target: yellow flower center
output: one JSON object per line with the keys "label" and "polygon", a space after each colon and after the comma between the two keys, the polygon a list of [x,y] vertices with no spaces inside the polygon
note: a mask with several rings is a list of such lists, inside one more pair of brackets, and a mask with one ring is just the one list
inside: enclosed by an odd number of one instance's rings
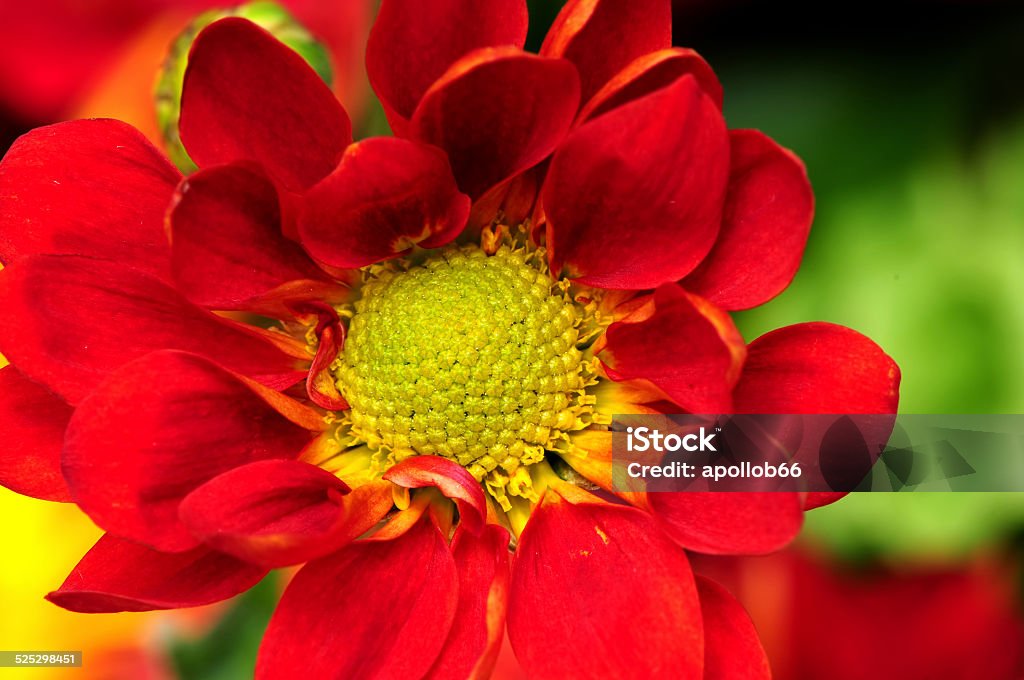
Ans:
{"label": "yellow flower center", "polygon": [[578,346],[580,317],[575,305],[528,253],[503,247],[491,256],[476,246],[450,249],[406,270],[386,266],[373,270],[354,305],[344,350],[331,368],[339,389],[350,404],[351,433],[385,455],[389,465],[414,455],[438,455],[460,463],[505,507],[508,495],[533,498],[529,466],[544,459],[545,450],[566,439],[566,432],[583,426],[580,416],[591,411],[584,391],[591,377]]}

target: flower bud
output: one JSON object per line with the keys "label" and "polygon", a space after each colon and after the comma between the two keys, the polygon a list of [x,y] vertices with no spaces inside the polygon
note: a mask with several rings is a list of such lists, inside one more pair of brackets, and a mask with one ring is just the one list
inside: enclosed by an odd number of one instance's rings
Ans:
{"label": "flower bud", "polygon": [[172,44],[160,70],[154,94],[157,119],[169,158],[184,172],[192,172],[197,168],[181,143],[178,128],[182,90],[190,49],[195,38],[204,28],[218,20],[228,17],[239,17],[251,21],[273,34],[276,38],[299,54],[327,84],[331,85],[332,73],[327,49],[290,13],[275,2],[257,1],[231,8],[209,10],[197,16],[177,37]]}

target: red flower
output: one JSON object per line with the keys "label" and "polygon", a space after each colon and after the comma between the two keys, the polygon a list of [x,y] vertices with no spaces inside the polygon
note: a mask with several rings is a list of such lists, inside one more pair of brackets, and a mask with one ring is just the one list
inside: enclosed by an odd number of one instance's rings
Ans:
{"label": "red flower", "polygon": [[776,676],[796,680],[814,680],[825,677],[841,680],[857,680],[867,677],[895,680],[926,678],[930,680],[970,680],[976,678],[1015,680],[1024,672],[1024,621],[1016,607],[1018,588],[1013,577],[1018,566],[983,556],[963,565],[911,564],[849,567],[821,556],[790,549],[770,556],[754,558],[700,557],[694,569],[729,586],[749,609],[763,635]]}
{"label": "red flower", "polygon": [[[617,502],[594,485],[610,486],[610,415],[633,412],[895,412],[899,369],[874,343],[851,330],[823,323],[788,327],[745,345],[726,311],[757,305],[784,289],[796,270],[810,224],[813,200],[801,162],[758,132],[727,132],[720,111],[720,89],[707,65],[691,51],[669,48],[668,2],[569,2],[538,55],[524,54],[525,3],[385,0],[368,46],[368,67],[398,136],[351,143],[348,119],[328,90],[297,56],[242,19],[225,19],[204,30],[193,47],[182,100],[181,139],[201,170],[184,179],[131,129],[111,121],[80,121],[37,130],[17,142],[0,166],[0,306],[7,313],[0,349],[14,364],[0,372],[5,442],[0,478],[10,488],[55,500],[73,500],[108,532],[49,599],[71,610],[96,612],[198,605],[232,596],[259,580],[269,568],[306,562],[287,590],[265,636],[256,675],[283,678],[301,667],[316,677],[485,677],[505,627],[524,668],[535,677],[726,677],[734,665],[762,678],[768,669],[750,619],[723,588],[692,576],[684,548],[714,553],[767,552],[786,544],[799,530],[804,509],[831,499],[784,494],[628,494]],[[208,311],[253,312],[280,320],[270,331]]]}
{"label": "red flower", "polygon": [[[139,60],[139,46],[133,43],[153,32],[167,46],[193,15],[204,10],[240,4],[205,0],[39,0],[35,2],[7,4],[0,28],[0,109],[24,121],[40,122],[64,118],[84,104],[89,109],[94,91],[113,70],[129,70],[118,62],[129,56]],[[351,47],[363,39],[371,17],[371,3],[360,0],[282,0],[283,4],[330,47],[338,79],[336,91],[345,101],[359,105],[364,81],[361,59],[356,60]],[[153,73],[146,73],[145,90],[138,99],[122,90],[117,102],[128,101],[127,110],[132,111],[136,101],[149,100]],[[150,52],[143,48],[142,62]],[[157,68],[158,60],[146,67]]]}

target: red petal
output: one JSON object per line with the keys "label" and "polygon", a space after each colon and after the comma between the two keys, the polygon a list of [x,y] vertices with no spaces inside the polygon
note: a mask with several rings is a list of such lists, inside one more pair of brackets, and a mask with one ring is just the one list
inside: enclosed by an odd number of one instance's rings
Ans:
{"label": "red petal", "polygon": [[311,310],[318,315],[317,335],[318,341],[316,354],[312,362],[306,383],[307,394],[312,402],[324,409],[339,411],[346,410],[350,407],[338,388],[334,376],[329,369],[343,348],[346,332],[334,308],[328,305],[314,304]]}
{"label": "red petal", "polygon": [[169,251],[163,220],[180,174],[137,130],[116,120],[81,120],[61,123],[31,131],[14,143],[0,164],[0,259],[5,265],[32,254],[75,254],[117,261],[169,280]]}
{"label": "red petal", "polygon": [[268,567],[277,567],[304,562],[329,554],[372,528],[392,507],[391,498],[376,515],[347,512],[348,486],[334,475],[313,465],[292,460],[266,460],[252,463],[228,471],[208,481],[186,497],[179,506],[179,517],[192,534],[214,548],[249,562]]}
{"label": "red petal", "polygon": [[446,150],[459,187],[475,200],[489,189],[535,165],[548,156],[565,136],[579,105],[578,79],[572,64],[562,59],[548,59],[525,53],[515,48],[492,48],[473,52],[454,64],[425,94],[413,117],[411,136]]}
{"label": "red petal", "polygon": [[[592,503],[571,504],[549,489],[522,533],[513,564],[508,618],[509,636],[518,659],[531,677],[568,679],[606,677],[678,678],[700,677],[703,660],[703,638],[698,597],[689,565],[684,552],[664,535],[649,516],[633,508]],[[552,644],[565,639],[567,631],[581,631],[574,644]]]}
{"label": "red petal", "polygon": [[366,66],[371,84],[388,111],[389,117],[399,134],[403,123],[409,120],[423,95],[450,65],[469,52],[478,48],[509,45],[522,48],[526,39],[528,19],[527,6],[525,0],[489,0],[485,3],[474,0],[440,0],[426,4],[420,0],[383,0],[367,44]]}
{"label": "red petal", "polygon": [[312,678],[422,678],[440,653],[456,613],[458,586],[457,569],[444,537],[426,518],[396,540],[354,542],[335,555],[307,564],[286,589],[266,632],[257,662],[256,679],[264,680],[291,677],[297,668]]}
{"label": "red petal", "polygon": [[411,488],[435,487],[443,494],[457,503],[461,518],[472,533],[477,534],[482,530],[487,512],[486,500],[481,486],[465,468],[453,461],[436,456],[414,456],[391,467],[382,477],[400,486]]}
{"label": "red petal", "polygon": [[898,366],[878,345],[864,335],[845,327],[828,323],[816,322],[787,326],[764,335],[749,344],[747,360],[734,395],[737,413],[766,413],[789,414],[814,413],[884,414],[897,412],[900,372]]}
{"label": "red petal", "polygon": [[406,140],[381,137],[364,140],[349,147],[339,165],[327,178],[308,193],[299,217],[299,233],[303,244],[314,258],[333,267],[356,268],[403,254],[416,245],[426,248],[438,247],[453,240],[466,225],[471,201],[457,189],[446,156],[438,149]]}
{"label": "red petal", "polygon": [[484,679],[491,676],[504,635],[509,581],[509,536],[507,530],[495,525],[488,525],[479,536],[459,530],[452,543],[452,550],[459,575],[459,600],[454,622],[440,656],[426,677],[441,680],[452,678]]}
{"label": "red petal", "polygon": [[801,501],[797,494],[781,492],[657,492],[646,495],[652,513],[663,523],[663,528],[679,545],[694,551],[715,554],[764,554],[782,548],[795,538],[802,526],[803,516]]}
{"label": "red petal", "polygon": [[200,33],[193,44],[183,86],[180,125],[181,139],[193,160],[202,167],[242,160],[259,161],[271,176],[293,190],[308,188],[331,172],[351,140],[351,126],[345,111],[327,86],[299,55],[251,22],[238,18],[226,18],[211,25]]}
{"label": "red petal", "polygon": [[713,414],[730,412],[732,405],[731,392],[738,378],[745,354],[745,344],[728,315],[699,298],[684,291],[676,284],[660,286],[653,297],[653,311],[646,305],[621,321],[611,324],[605,335],[606,344],[599,354],[609,377],[617,381],[641,379],[653,384],[682,409],[691,413]]}
{"label": "red petal", "polygon": [[643,55],[671,47],[671,0],[570,0],[561,11],[549,31],[540,51],[541,55],[567,58],[575,64],[580,73],[582,85],[582,101],[586,102],[611,78],[635,59]]}
{"label": "red petal", "polygon": [[59,589],[46,595],[48,600],[68,610],[86,613],[142,611],[198,606],[230,598],[250,588],[262,579],[267,570],[240,562],[231,557],[202,548],[182,553],[171,554],[159,552],[130,541],[106,534],[90,550],[77,565]]}
{"label": "red petal", "polygon": [[578,117],[579,122],[589,120],[631,101],[635,100],[661,89],[687,75],[692,75],[697,81],[702,90],[713,100],[718,108],[722,109],[723,95],[722,87],[712,69],[698,53],[691,49],[675,47],[643,55],[631,63],[601,88],[583,108]]}
{"label": "red petal", "polygon": [[[790,414],[813,413],[836,414],[895,414],[898,406],[900,375],[899,367],[876,343],[854,330],[834,324],[815,322],[784,327],[763,335],[749,345],[747,361],[734,394],[736,412]],[[839,500],[844,493],[808,493],[804,508],[809,509]]]}
{"label": "red petal", "polygon": [[742,606],[724,587],[702,576],[697,576],[696,580],[699,593],[704,624],[705,646],[705,661],[704,680],[771,680],[771,671],[768,660],[752,621]]}
{"label": "red petal", "polygon": [[285,387],[304,377],[297,360],[288,356],[253,331],[194,306],[172,288],[143,273],[118,264],[83,257],[42,255],[21,260],[0,271],[0,307],[18,322],[5,326],[0,334],[0,351],[29,377],[43,383],[75,405],[106,375],[128,361],[154,350],[170,348],[197,352],[211,357],[240,372],[276,386]]}
{"label": "red petal", "polygon": [[814,197],[803,163],[791,152],[779,146],[764,134],[751,130],[730,131],[731,151],[730,179],[721,233],[708,258],[682,283],[726,310],[746,309],[762,304],[780,293],[794,277],[801,261],[814,214]]}
{"label": "red petal", "polygon": [[70,500],[70,495],[61,472],[60,460],[64,433],[73,410],[61,398],[26,377],[12,365],[0,369],[0,442],[4,443],[0,451],[0,484],[18,493],[46,500],[65,502]]}
{"label": "red petal", "polygon": [[608,288],[643,289],[678,280],[690,272],[711,249],[719,229],[728,173],[728,137],[721,113],[692,76],[685,76],[677,82],[650,95],[620,107],[576,129],[553,158],[542,195],[543,206],[547,216],[547,241],[554,273],[565,271],[584,284]]}
{"label": "red petal", "polygon": [[318,414],[282,395],[243,379],[199,356],[173,351],[154,352],[116,371],[79,405],[68,428],[64,451],[64,473],[76,502],[104,530],[168,551],[187,550],[197,543],[178,519],[179,502],[193,490],[219,474],[246,463],[271,458],[295,458],[311,440],[310,430],[321,426]]}
{"label": "red petal", "polygon": [[291,286],[289,302],[329,298],[338,294],[339,286],[328,281],[326,275],[309,258],[298,244],[286,238],[281,232],[281,216],[276,187],[260,173],[243,165],[227,165],[202,170],[192,175],[181,184],[169,218],[172,232],[172,266],[177,287],[193,302],[213,309],[262,311],[263,307],[283,307],[280,299],[261,305],[262,297],[286,283],[302,281],[302,286]]}

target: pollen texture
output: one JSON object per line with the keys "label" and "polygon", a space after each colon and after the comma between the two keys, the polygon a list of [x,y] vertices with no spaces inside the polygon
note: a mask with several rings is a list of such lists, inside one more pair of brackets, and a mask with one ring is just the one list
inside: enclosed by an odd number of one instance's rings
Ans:
{"label": "pollen texture", "polygon": [[446,251],[423,263],[404,270],[382,268],[368,277],[354,306],[344,349],[332,368],[339,388],[350,404],[351,433],[381,453],[392,464],[413,455],[437,455],[459,462],[506,507],[507,495],[533,497],[529,465],[543,460],[545,450],[565,438],[565,432],[581,426],[580,417],[589,410],[584,392],[589,378],[578,345],[578,318],[574,304],[526,253],[503,247],[491,256],[475,246]]}

